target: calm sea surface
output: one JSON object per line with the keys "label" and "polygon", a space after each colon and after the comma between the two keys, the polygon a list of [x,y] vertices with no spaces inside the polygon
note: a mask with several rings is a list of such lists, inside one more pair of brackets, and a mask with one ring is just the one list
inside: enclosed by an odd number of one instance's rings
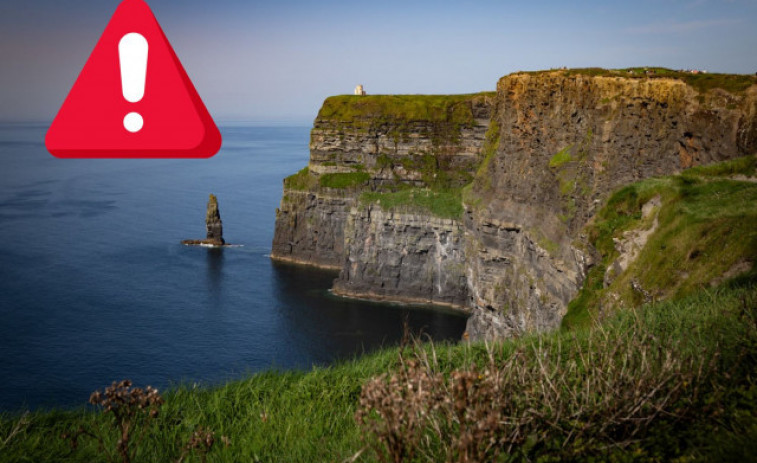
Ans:
{"label": "calm sea surface", "polygon": [[[24,408],[77,406],[85,403],[92,391],[124,378],[162,388],[182,382],[214,384],[265,369],[311,368],[398,342],[405,316],[414,330],[422,329],[436,339],[460,339],[466,320],[458,314],[427,309],[340,299],[327,293],[335,273],[273,263],[268,257],[283,178],[307,164],[309,128],[223,127],[224,145],[219,154],[208,160],[61,160],[48,155],[43,144],[46,125],[0,125],[0,411],[18,411]],[[205,209],[209,192],[218,196],[226,241],[243,246],[218,250],[179,245],[181,239],[205,237]]]}

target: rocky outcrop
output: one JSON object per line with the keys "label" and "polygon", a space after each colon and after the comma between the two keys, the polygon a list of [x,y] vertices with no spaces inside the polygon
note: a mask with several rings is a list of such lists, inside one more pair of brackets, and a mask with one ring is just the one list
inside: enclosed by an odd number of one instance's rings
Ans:
{"label": "rocky outcrop", "polygon": [[210,193],[206,216],[206,229],[207,231],[206,240],[221,245],[225,244],[221,219],[216,196]]}
{"label": "rocky outcrop", "polygon": [[634,229],[625,231],[620,239],[614,237],[613,241],[615,248],[619,255],[616,259],[607,266],[603,280],[604,287],[609,287],[615,278],[627,270],[631,264],[635,261],[646,244],[649,238],[657,229],[659,225],[659,221],[657,216],[661,203],[661,197],[658,195],[642,206],[642,220],[652,220],[648,228]]}
{"label": "rocky outcrop", "polygon": [[[757,152],[757,86],[748,78],[718,77],[729,92],[703,81],[654,77],[630,78],[624,74],[589,70],[513,74],[500,79],[496,93],[450,97],[422,96],[333,97],[325,101],[311,133],[311,157],[308,169],[285,180],[284,197],[278,211],[272,257],[342,269],[333,289],[339,294],[380,299],[442,303],[470,310],[468,330],[472,339],[508,336],[526,331],[556,328],[598,256],[582,232],[613,190],[640,179],[676,173],[686,168]],[[395,195],[407,190],[458,194],[465,209],[459,216],[438,215],[411,194],[399,199]]]}
{"label": "rocky outcrop", "polygon": [[210,194],[206,214],[206,238],[201,240],[183,240],[181,244],[190,245],[223,246],[226,244],[223,236],[223,229],[216,195]]}
{"label": "rocky outcrop", "polygon": [[[470,181],[477,168],[491,113],[492,92],[482,94],[445,97],[421,96],[370,96],[358,99],[351,97],[332,97],[325,101],[311,133],[309,171],[316,175],[354,172],[360,170],[370,173],[369,183],[372,189],[395,188],[398,182],[414,186],[426,186],[440,182],[462,186]],[[416,113],[418,105],[426,110]]]}
{"label": "rocky outcrop", "polygon": [[517,222],[506,222],[496,219],[482,211],[470,211],[466,212],[466,280],[470,297],[468,306],[473,310],[468,325],[468,334],[472,339],[508,337],[526,331],[551,329],[559,325],[568,303],[575,294],[583,279],[587,262],[584,254],[571,248],[558,256],[554,256],[537,241],[536,237],[541,235],[537,228],[527,229]]}
{"label": "rocky outcrop", "polygon": [[[360,210],[359,198],[363,192],[387,192],[406,187],[424,187],[432,184],[459,187],[471,181],[480,160],[480,155],[490,117],[493,92],[473,95],[437,96],[349,96],[331,97],[324,102],[311,132],[310,161],[307,169],[285,180],[282,202],[276,213],[276,224],[271,256],[275,259],[338,269],[346,268],[346,262],[359,260],[371,254],[355,247],[351,234],[363,230],[355,225],[346,233],[345,228]],[[383,296],[398,299],[420,298],[417,294],[400,298],[403,289],[390,289],[390,285],[381,286],[375,278],[364,281],[372,272],[346,272],[340,277],[342,293],[373,298]],[[340,184],[339,180],[354,180],[360,181],[353,185]],[[425,293],[431,293],[430,284]],[[372,223],[361,220],[359,224]]]}

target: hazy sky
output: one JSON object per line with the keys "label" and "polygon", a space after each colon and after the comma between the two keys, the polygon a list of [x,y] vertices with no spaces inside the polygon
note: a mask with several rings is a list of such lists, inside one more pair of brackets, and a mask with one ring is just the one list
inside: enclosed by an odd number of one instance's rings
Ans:
{"label": "hazy sky", "polygon": [[[518,70],[597,66],[613,68],[643,65],[705,69],[718,72],[753,73],[757,70],[757,0],[506,1],[480,0],[337,1],[147,0],[204,101],[216,121],[312,122],[325,96],[350,92],[361,82],[369,93],[464,93],[495,89],[497,78]],[[0,0],[0,120],[46,121],[53,118],[117,6],[119,0]]]}

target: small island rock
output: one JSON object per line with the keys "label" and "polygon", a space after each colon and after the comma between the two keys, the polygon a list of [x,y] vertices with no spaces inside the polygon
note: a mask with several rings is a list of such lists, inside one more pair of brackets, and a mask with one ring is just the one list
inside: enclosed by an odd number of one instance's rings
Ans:
{"label": "small island rock", "polygon": [[217,198],[214,194],[210,194],[207,206],[206,219],[206,228],[207,232],[206,239],[198,240],[183,240],[181,244],[190,245],[223,246],[226,244],[223,235],[223,229],[218,204]]}
{"label": "small island rock", "polygon": [[223,236],[222,224],[216,196],[210,193],[209,201],[207,206],[206,221],[206,225],[207,233],[206,240],[211,241],[220,245],[226,244],[225,243]]}

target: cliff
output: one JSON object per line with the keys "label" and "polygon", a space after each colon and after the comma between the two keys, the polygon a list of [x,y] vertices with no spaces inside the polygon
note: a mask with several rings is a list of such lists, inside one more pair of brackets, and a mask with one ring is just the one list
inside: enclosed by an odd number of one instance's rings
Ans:
{"label": "cliff", "polygon": [[719,88],[701,92],[683,80],[668,78],[634,78],[565,72],[549,72],[533,74],[520,73],[502,78],[497,87],[497,108],[492,119],[498,134],[492,142],[496,146],[484,162],[466,200],[466,233],[471,237],[467,263],[473,313],[468,326],[473,336],[499,336],[525,330],[557,327],[598,256],[582,231],[614,189],[640,179],[677,173],[689,167],[757,153],[757,85],[733,94]]}
{"label": "cliff", "polygon": [[[445,303],[465,307],[465,285],[446,283],[451,266],[441,262],[448,260],[461,269],[461,255],[449,247],[458,246],[462,236],[460,195],[462,187],[471,181],[478,167],[489,121],[494,92],[470,95],[438,96],[341,96],[328,98],[319,112],[311,134],[309,167],[284,180],[284,196],[277,212],[272,258],[343,270],[334,291],[339,294],[409,301]],[[438,255],[439,264],[432,264],[428,257]]]}
{"label": "cliff", "polygon": [[277,217],[272,257],[342,269],[333,289],[339,294],[385,299],[442,303],[471,311],[468,328],[471,337],[497,337],[557,327],[591,271],[604,258],[587,234],[593,218],[614,190],[638,180],[678,173],[688,168],[757,153],[757,87],[754,77],[713,75],[700,77],[671,73],[650,77],[629,71],[575,70],[512,74],[499,80],[496,94],[449,96],[403,96],[335,97],[327,99],[316,120],[311,137],[311,159],[308,168],[286,180],[284,195]]}

